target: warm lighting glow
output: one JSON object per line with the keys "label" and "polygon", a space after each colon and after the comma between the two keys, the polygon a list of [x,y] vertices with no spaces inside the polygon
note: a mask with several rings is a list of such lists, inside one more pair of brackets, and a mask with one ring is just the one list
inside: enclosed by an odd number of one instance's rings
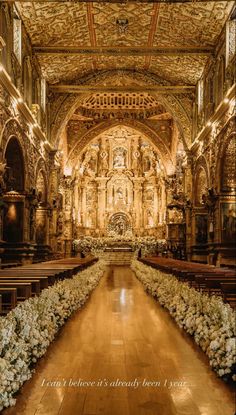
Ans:
{"label": "warm lighting glow", "polygon": [[224,103],[229,103],[229,99],[227,98],[225,98],[224,101]]}
{"label": "warm lighting glow", "polygon": [[18,98],[17,99],[18,104],[19,103],[23,103],[23,99],[20,97]]}
{"label": "warm lighting glow", "polygon": [[70,176],[72,172],[72,168],[70,166],[66,166],[64,169],[64,175],[66,176]]}
{"label": "warm lighting glow", "polygon": [[210,126],[208,127],[212,126],[212,122],[208,121],[207,124],[207,126]]}
{"label": "warm lighting glow", "polygon": [[123,306],[124,305],[126,304],[125,289],[121,289],[120,298],[120,302]]}
{"label": "warm lighting glow", "polygon": [[9,222],[15,222],[17,217],[17,213],[15,204],[13,203],[9,206],[7,214],[7,218]]}

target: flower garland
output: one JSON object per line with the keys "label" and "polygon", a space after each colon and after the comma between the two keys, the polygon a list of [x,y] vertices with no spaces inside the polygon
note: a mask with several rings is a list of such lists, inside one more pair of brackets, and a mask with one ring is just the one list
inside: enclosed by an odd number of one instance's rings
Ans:
{"label": "flower garland", "polygon": [[44,355],[49,345],[53,340],[58,331],[73,312],[82,306],[88,298],[90,293],[97,285],[104,272],[104,263],[100,261],[79,273],[71,279],[67,279],[59,282],[48,288],[43,290],[40,296],[31,298],[21,303],[4,317],[0,317],[0,411],[5,407],[14,405],[16,401],[14,395],[19,389],[23,383],[31,377],[32,373],[32,366],[40,357]]}
{"label": "flower garland", "polygon": [[166,240],[164,239],[156,239],[156,237],[149,236],[145,237],[136,237],[129,233],[123,236],[114,234],[114,236],[110,231],[110,236],[106,237],[100,237],[96,238],[89,236],[85,236],[77,240],[73,240],[73,246],[74,250],[78,252],[79,250],[87,252],[91,252],[96,255],[104,251],[108,247],[117,244],[126,244],[130,246],[133,251],[141,249],[144,256],[149,254],[154,253],[158,250],[161,251],[167,249]]}
{"label": "flower garland", "polygon": [[236,379],[236,377],[233,373],[236,361],[236,339],[235,312],[229,305],[224,303],[220,297],[210,296],[188,286],[188,284],[179,281],[172,275],[164,273],[133,259],[131,266],[137,277],[143,284],[146,291],[159,301],[161,305],[168,309],[171,315],[176,321],[179,326],[194,337],[195,342],[199,345],[209,358],[210,365],[217,373],[221,377]]}

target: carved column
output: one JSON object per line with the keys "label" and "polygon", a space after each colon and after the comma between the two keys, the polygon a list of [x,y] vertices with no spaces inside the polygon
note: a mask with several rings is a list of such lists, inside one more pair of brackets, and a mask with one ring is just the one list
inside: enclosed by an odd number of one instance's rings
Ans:
{"label": "carved column", "polygon": [[86,227],[86,218],[87,220],[86,211],[86,180],[84,179],[81,184],[81,217],[82,227]]}
{"label": "carved column", "polygon": [[56,152],[52,151],[50,154],[50,164],[49,187],[50,191],[48,193],[49,198],[48,200],[51,207],[50,215],[49,220],[49,244],[54,252],[57,252],[57,242],[58,232],[57,227],[58,215],[62,208],[62,201],[59,192],[59,166],[55,163]]}
{"label": "carved column", "polygon": [[96,179],[96,180],[98,184],[98,199],[97,218],[97,225],[99,229],[103,232],[105,228],[106,208],[106,184],[108,180],[108,179],[104,177],[100,177]]}
{"label": "carved column", "polygon": [[141,228],[143,228],[143,209],[141,209],[142,203],[142,186],[144,179],[142,178],[135,178],[133,179],[134,187],[134,204],[135,220],[135,224],[136,232],[140,232]]}
{"label": "carved column", "polygon": [[75,223],[76,229],[79,224],[79,185],[78,178],[77,178],[74,183],[74,196],[73,194],[74,200],[74,209]]}
{"label": "carved column", "polygon": [[65,250],[64,252],[66,257],[71,255],[72,245],[72,241],[73,237],[72,232],[72,193],[74,188],[74,184],[70,176],[66,177],[65,176],[64,183],[64,239],[65,247],[64,245]]}
{"label": "carved column", "polygon": [[186,228],[186,254],[187,260],[191,261],[191,247],[195,242],[193,241],[194,235],[193,236],[192,217],[192,203],[189,203],[193,200],[192,181],[192,164],[193,160],[191,155],[189,154],[183,164],[184,172],[184,191],[186,195],[186,198],[189,202],[186,206],[185,212]]}

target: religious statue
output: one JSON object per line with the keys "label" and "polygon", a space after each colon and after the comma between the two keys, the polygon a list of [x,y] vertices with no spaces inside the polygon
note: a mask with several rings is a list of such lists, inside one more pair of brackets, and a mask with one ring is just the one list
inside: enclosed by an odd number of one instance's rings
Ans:
{"label": "religious statue", "polygon": [[151,211],[148,211],[147,216],[147,222],[148,226],[153,227],[154,225],[153,216]]}
{"label": "religious statue", "polygon": [[100,174],[105,174],[109,167],[108,162],[108,154],[106,150],[102,150],[100,153],[100,164],[99,168]]}
{"label": "religious statue", "polygon": [[123,192],[121,188],[118,188],[116,192],[117,198],[121,200],[122,198],[123,200]]}
{"label": "religious statue", "polygon": [[115,168],[124,168],[126,167],[125,160],[125,153],[126,153],[124,149],[122,148],[117,148],[114,153],[113,166]]}

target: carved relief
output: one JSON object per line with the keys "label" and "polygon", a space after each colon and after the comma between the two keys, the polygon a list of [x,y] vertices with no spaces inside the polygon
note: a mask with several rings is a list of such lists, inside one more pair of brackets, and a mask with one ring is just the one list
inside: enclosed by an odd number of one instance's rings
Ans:
{"label": "carved relief", "polygon": [[[96,232],[106,233],[110,226],[110,218],[114,215],[126,215],[136,234],[140,234],[140,227],[143,226],[156,232],[159,222],[164,216],[165,204],[160,200],[163,196],[163,192],[157,193],[156,184],[156,177],[160,179],[163,173],[162,163],[154,147],[139,133],[125,126],[119,125],[102,133],[87,146],[82,154],[78,154],[76,162],[79,188],[74,200],[76,228],[82,227],[88,232],[93,232],[96,226]],[[96,155],[96,168],[93,175],[88,174],[88,167],[92,154]],[[165,186],[163,182],[159,187]],[[113,228],[118,227],[117,222]],[[120,228],[119,232],[123,232]]]}
{"label": "carved relief", "polygon": [[202,205],[203,201],[203,195],[204,197],[207,193],[208,185],[207,181],[207,177],[206,172],[204,168],[200,167],[197,174],[195,182],[195,203],[198,205]]}
{"label": "carved relief", "polygon": [[235,156],[236,152],[235,139],[235,135],[233,135],[230,140],[225,147],[222,162],[222,163],[221,186],[222,190],[228,192],[234,191],[236,187],[236,173]]}

